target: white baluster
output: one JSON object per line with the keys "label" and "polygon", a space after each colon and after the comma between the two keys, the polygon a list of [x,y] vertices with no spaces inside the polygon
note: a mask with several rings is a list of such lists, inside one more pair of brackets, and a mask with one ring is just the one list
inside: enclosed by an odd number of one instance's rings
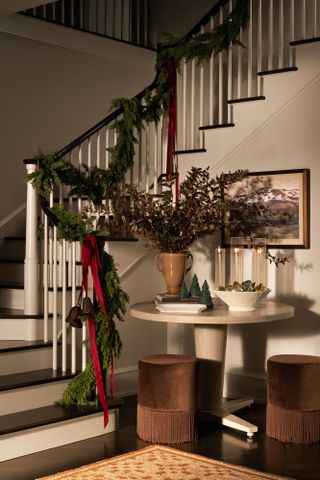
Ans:
{"label": "white baluster", "polygon": [[62,242],[62,258],[61,260],[63,268],[62,271],[62,370],[64,373],[67,369],[67,334],[66,327],[67,327],[66,323],[67,309],[66,305],[67,287],[67,271],[66,266],[67,268],[66,257],[66,242],[64,239]]}
{"label": "white baluster", "polygon": [[[231,43],[228,49],[228,80],[227,78],[228,86],[228,99],[232,100],[233,96],[233,90],[232,86],[233,74],[233,53],[232,55],[233,50],[233,46]],[[228,118],[227,120],[230,124],[232,120],[232,106],[228,104]],[[229,13],[233,12],[232,11],[232,4],[233,4],[232,0],[229,0]]]}
{"label": "white baluster", "polygon": [[269,32],[268,51],[268,70],[272,70],[273,68],[273,0],[269,0]]}
{"label": "white baluster", "polygon": [[[200,77],[199,104],[199,121],[200,127],[204,125],[204,74],[204,66],[202,62],[200,65]],[[200,146],[200,148],[203,148],[203,141],[202,139]],[[204,27],[201,27],[201,33],[204,33]],[[201,137],[203,140],[203,135]]]}
{"label": "white baluster", "polygon": [[301,8],[302,9],[301,14],[301,35],[302,39],[305,39],[306,37],[306,26],[307,28],[306,21],[306,0],[301,0],[302,5]]}
{"label": "white baluster", "polygon": [[[224,105],[223,98],[223,54],[221,51],[218,55],[219,63],[219,72],[218,83],[219,87],[218,98],[218,123],[221,124],[223,123],[223,103]],[[219,24],[221,25],[223,22],[223,10],[221,6],[219,14]]]}
{"label": "white baluster", "polygon": [[52,360],[53,370],[57,370],[57,336],[58,332],[57,327],[57,304],[58,300],[57,295],[57,227],[53,227],[53,294],[52,298],[53,306],[52,332],[52,339],[53,345],[52,356]]}
{"label": "white baluster", "polygon": [[100,137],[100,129],[97,133],[96,145],[97,155],[97,167],[100,167],[100,156],[101,152]]}
{"label": "white baluster", "polygon": [[[72,306],[76,305],[76,246],[75,242],[72,242],[72,247],[71,245],[72,253],[71,263],[72,277]],[[74,373],[76,372],[76,329],[72,327],[71,332],[72,332],[71,337],[71,372]]]}
{"label": "white baluster", "polygon": [[[290,41],[294,41],[295,37],[295,0],[291,0],[290,5]],[[290,52],[290,62],[291,66],[295,66],[295,47],[291,47]]]}
{"label": "white baluster", "polygon": [[[237,98],[240,99],[242,95],[242,48],[239,44],[237,51]],[[239,41],[242,42],[243,38],[243,33],[242,28],[239,33]]]}
{"label": "white baluster", "polygon": [[[262,71],[262,49],[263,45],[262,26],[262,0],[259,0],[258,9],[258,24],[257,43],[258,41],[257,48],[257,71],[260,72]],[[258,82],[258,88],[257,95],[262,95],[263,93],[263,78],[259,75]]]}
{"label": "white baluster", "polygon": [[49,238],[48,233],[49,235],[48,226],[48,218],[45,214],[44,219],[44,238],[43,243],[44,247],[43,268],[43,291],[44,325],[44,342],[48,342],[48,317],[49,305],[48,298],[49,294],[48,289],[49,286],[48,281],[48,261],[49,263],[48,254],[48,246]]}
{"label": "white baluster", "polygon": [[184,60],[183,63],[183,67],[182,71],[183,83],[182,105],[182,120],[183,124],[182,129],[182,150],[186,150],[186,145],[187,145],[186,141],[187,135],[187,64]]}
{"label": "white baluster", "polygon": [[[213,125],[214,123],[214,54],[212,54],[210,59],[209,68],[209,125]],[[214,19],[211,15],[210,20],[210,30],[211,32],[214,28]]]}
{"label": "white baluster", "polygon": [[[34,315],[39,314],[39,259],[37,233],[38,200],[36,192],[30,182],[28,182],[27,187],[26,225],[26,242],[25,249],[24,272],[24,313],[27,315]],[[25,160],[26,169],[28,174],[35,172],[37,168],[36,162],[32,160]]]}
{"label": "white baluster", "polygon": [[252,87],[253,65],[253,35],[252,14],[253,16],[252,0],[250,0],[249,3],[249,12],[250,16],[248,28],[248,44],[247,48],[248,56],[248,62],[247,79],[248,97],[250,98],[252,95]]}
{"label": "white baluster", "polygon": [[278,65],[279,69],[283,68],[284,45],[284,11],[283,0],[279,0],[279,54]]}
{"label": "white baluster", "polygon": [[65,0],[61,0],[61,23],[64,24],[65,24]]}
{"label": "white baluster", "polygon": [[195,59],[193,59],[191,63],[191,104],[190,125],[190,129],[191,143],[190,148],[193,149],[195,148],[195,135],[194,131],[195,127]]}
{"label": "white baluster", "polygon": [[157,195],[158,189],[158,173],[159,153],[159,124],[155,124],[154,135],[154,143],[155,147],[154,156],[154,164],[153,189],[153,193]]}
{"label": "white baluster", "polygon": [[70,22],[72,27],[74,27],[74,0],[70,0],[70,7],[71,13]]}
{"label": "white baluster", "polygon": [[150,126],[147,124],[145,127],[146,142],[145,143],[145,152],[146,178],[146,183],[145,190],[148,194],[149,191],[150,181],[149,174],[150,176],[150,163],[149,165],[150,159]]}

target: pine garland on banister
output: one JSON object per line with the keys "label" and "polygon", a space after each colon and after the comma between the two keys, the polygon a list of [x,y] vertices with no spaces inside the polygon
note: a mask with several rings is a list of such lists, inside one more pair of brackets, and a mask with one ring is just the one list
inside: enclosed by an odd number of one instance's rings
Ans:
{"label": "pine garland on banister", "polygon": [[[199,34],[190,38],[186,36],[179,38],[168,36],[166,42],[158,48],[156,63],[156,76],[152,89],[146,88],[142,96],[129,99],[119,98],[113,101],[111,107],[113,109],[122,108],[123,114],[113,125],[117,140],[116,144],[108,149],[111,154],[111,160],[108,169],[101,169],[95,166],[89,168],[83,165],[80,169],[65,161],[56,154],[51,155],[40,152],[34,157],[38,162],[38,171],[26,176],[38,193],[41,206],[52,224],[57,226],[58,238],[72,242],[77,241],[83,242],[90,234],[98,240],[98,232],[93,229],[93,218],[87,216],[84,212],[76,213],[64,208],[63,205],[56,205],[50,208],[49,200],[51,192],[57,187],[65,185],[70,187],[69,196],[82,198],[86,196],[98,211],[104,200],[111,200],[115,205],[118,192],[127,172],[134,164],[134,148],[137,141],[133,132],[142,130],[145,123],[159,122],[162,115],[167,113],[170,96],[170,85],[168,71],[169,58],[173,60],[175,68],[179,72],[182,59],[188,61],[196,59],[198,63],[207,62],[211,56],[225,50],[232,44],[242,45],[239,40],[240,29],[245,29],[249,18],[248,0],[237,0],[234,8],[223,23],[210,32]],[[101,263],[103,268],[102,283],[103,296],[107,312],[107,317],[99,306],[95,306],[96,343],[102,371],[105,375],[112,365],[113,359],[119,357],[121,350],[121,339],[115,325],[115,320],[121,320],[129,297],[120,287],[120,281],[112,257],[101,250]],[[63,406],[88,404],[88,397],[96,382],[93,364],[90,359],[85,370],[76,376],[70,383],[59,402]]]}
{"label": "pine garland on banister", "polygon": [[[114,199],[117,191],[124,179],[126,171],[133,166],[134,152],[134,146],[137,141],[134,135],[135,130],[141,131],[144,123],[158,122],[163,114],[167,112],[169,96],[168,61],[172,57],[175,67],[179,72],[182,59],[189,61],[195,59],[200,63],[209,61],[212,54],[216,54],[228,48],[232,44],[242,45],[239,39],[239,32],[246,27],[249,17],[248,0],[237,0],[234,9],[223,22],[212,31],[199,34],[190,38],[186,36],[179,38],[172,36],[168,36],[167,42],[160,46],[157,53],[156,66],[156,77],[153,89],[145,88],[143,98],[119,98],[112,101],[111,109],[123,108],[123,115],[113,125],[117,140],[116,145],[108,149],[111,154],[111,161],[108,169],[101,169],[95,166],[90,168],[84,165],[81,170],[71,164],[60,159],[55,155],[46,155],[41,152],[33,158],[38,159],[39,169],[35,172],[27,176],[27,180],[31,181],[37,192],[44,200],[43,205],[48,201],[50,193],[55,186],[66,185],[71,187],[70,196],[86,197],[96,205],[101,205],[104,199]],[[67,220],[59,218],[60,222]]]}

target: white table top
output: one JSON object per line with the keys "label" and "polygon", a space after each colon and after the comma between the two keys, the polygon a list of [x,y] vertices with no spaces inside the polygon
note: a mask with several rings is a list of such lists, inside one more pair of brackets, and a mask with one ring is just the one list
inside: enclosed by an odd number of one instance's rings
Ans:
{"label": "white table top", "polygon": [[132,317],[145,320],[151,321],[184,324],[200,324],[204,325],[217,324],[243,324],[260,323],[274,321],[282,319],[286,319],[294,316],[295,310],[292,306],[268,300],[264,306],[258,306],[255,311],[249,312],[230,312],[225,306],[217,305],[212,309],[208,309],[197,314],[189,313],[187,314],[183,313],[160,313],[155,307],[154,303],[150,301],[135,304],[131,306],[129,312]]}

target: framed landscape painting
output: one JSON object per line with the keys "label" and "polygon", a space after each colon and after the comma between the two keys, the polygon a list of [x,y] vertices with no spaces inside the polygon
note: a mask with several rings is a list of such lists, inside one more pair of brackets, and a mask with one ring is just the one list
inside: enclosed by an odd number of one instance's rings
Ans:
{"label": "framed landscape painting", "polygon": [[230,237],[246,236],[251,237],[267,237],[268,248],[309,248],[309,169],[299,169],[295,170],[288,170],[257,172],[252,172],[246,178],[230,187],[226,193],[231,201],[230,218],[230,229],[225,231],[225,244],[230,246]]}

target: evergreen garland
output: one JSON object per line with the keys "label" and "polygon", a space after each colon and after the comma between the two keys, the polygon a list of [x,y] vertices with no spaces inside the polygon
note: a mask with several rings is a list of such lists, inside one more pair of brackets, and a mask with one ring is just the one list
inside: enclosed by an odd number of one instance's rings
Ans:
{"label": "evergreen garland", "polygon": [[[57,154],[51,155],[46,155],[41,152],[33,158],[38,160],[39,167],[37,171],[27,176],[27,180],[31,181],[38,194],[48,201],[50,193],[54,187],[64,184],[71,187],[69,196],[88,197],[96,206],[101,205],[103,199],[115,199],[117,190],[124,179],[126,171],[133,166],[134,152],[134,146],[137,141],[134,131],[141,131],[144,123],[158,122],[162,114],[168,112],[169,90],[169,82],[167,66],[169,58],[173,58],[176,69],[179,71],[182,60],[190,61],[196,58],[199,63],[208,61],[212,54],[217,54],[229,47],[231,43],[241,45],[239,41],[239,34],[241,29],[245,29],[249,18],[248,0],[237,0],[233,10],[221,25],[217,26],[214,30],[191,37],[185,36],[179,38],[167,35],[167,41],[158,48],[156,63],[156,77],[153,90],[146,88],[141,96],[129,99],[125,98],[118,98],[112,102],[111,109],[120,108],[124,111],[122,116],[112,125],[117,135],[116,145],[110,148],[111,158],[110,164],[107,170],[96,167],[89,168],[84,165],[82,170],[60,159]],[[69,221],[65,217],[62,221]]]}
{"label": "evergreen garland", "polygon": [[[103,281],[101,282],[104,300],[107,313],[107,317],[100,308],[95,305],[96,343],[99,354],[102,373],[104,378],[111,367],[114,359],[118,359],[121,356],[122,344],[119,333],[115,324],[116,319],[122,321],[126,306],[129,301],[129,296],[124,292],[120,286],[120,280],[112,256],[103,250],[101,251],[102,277]],[[82,405],[88,404],[90,395],[95,385],[95,376],[92,362],[90,359],[85,370],[77,375],[68,385],[60,401],[56,402],[61,406]]]}
{"label": "evergreen garland", "polygon": [[[241,29],[245,29],[249,17],[248,0],[237,0],[235,7],[223,23],[212,31],[190,37],[185,36],[179,39],[171,36],[167,38],[167,42],[158,48],[156,64],[156,77],[153,90],[146,88],[142,96],[130,99],[120,98],[113,101],[111,109],[120,108],[124,111],[113,125],[117,138],[116,145],[110,148],[111,160],[108,169],[101,169],[95,166],[90,168],[84,166],[80,169],[65,161],[57,154],[49,155],[40,151],[34,158],[38,161],[38,170],[25,178],[32,183],[39,196],[41,206],[51,222],[57,227],[58,238],[70,241],[82,241],[86,235],[93,232],[92,220],[65,209],[62,205],[49,206],[50,193],[57,187],[65,185],[70,187],[69,196],[86,197],[96,206],[100,206],[104,200],[110,199],[115,203],[120,185],[124,180],[126,172],[133,166],[134,156],[134,147],[137,142],[134,132],[142,130],[144,123],[158,123],[162,115],[167,112],[170,93],[167,65],[169,58],[173,58],[175,66],[178,71],[182,60],[190,61],[197,58],[198,63],[208,61],[212,54],[216,54],[228,48],[231,43],[241,45],[238,38]],[[120,354],[122,346],[119,334],[115,326],[115,319],[122,320],[129,297],[120,287],[119,280],[112,257],[104,252],[102,262],[104,269],[102,286],[108,317],[98,307],[95,315],[97,347],[101,358],[101,365],[104,375],[110,367],[113,355],[117,358]],[[88,395],[96,384],[92,362],[89,361],[85,370],[78,375],[70,382],[59,404],[67,406],[88,404]]]}

